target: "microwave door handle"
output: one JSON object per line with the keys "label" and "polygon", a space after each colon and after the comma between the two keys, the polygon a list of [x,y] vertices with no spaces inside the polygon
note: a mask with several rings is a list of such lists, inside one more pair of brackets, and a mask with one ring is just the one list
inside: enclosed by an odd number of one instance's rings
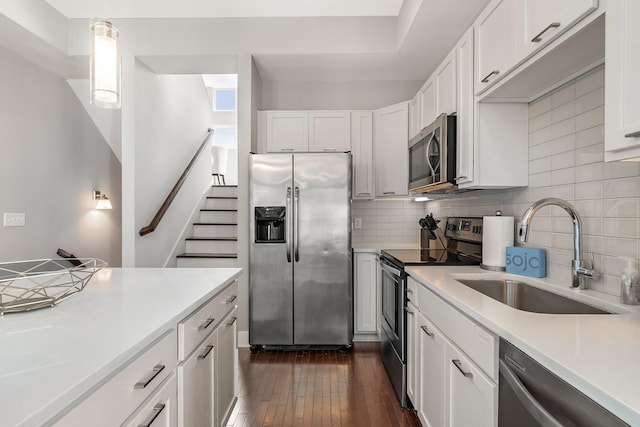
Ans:
{"label": "microwave door handle", "polygon": [[515,374],[502,359],[499,362],[499,370],[515,395],[520,402],[534,419],[542,426],[547,427],[562,427],[562,424],[541,405],[529,392]]}
{"label": "microwave door handle", "polygon": [[427,164],[431,172],[431,176],[434,181],[435,181],[435,171],[432,165],[431,164],[429,157],[429,153],[430,147],[434,138],[435,132],[436,131],[434,131],[429,139],[429,143],[428,141],[425,151],[425,155]]}

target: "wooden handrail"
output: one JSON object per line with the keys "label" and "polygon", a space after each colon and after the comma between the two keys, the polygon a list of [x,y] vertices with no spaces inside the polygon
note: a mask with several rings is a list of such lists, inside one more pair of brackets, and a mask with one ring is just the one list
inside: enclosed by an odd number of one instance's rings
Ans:
{"label": "wooden handrail", "polygon": [[181,188],[192,169],[214,132],[213,128],[208,128],[207,133],[202,143],[170,192],[156,213],[149,225],[141,228],[139,232],[140,236],[144,236],[156,230],[158,225]]}

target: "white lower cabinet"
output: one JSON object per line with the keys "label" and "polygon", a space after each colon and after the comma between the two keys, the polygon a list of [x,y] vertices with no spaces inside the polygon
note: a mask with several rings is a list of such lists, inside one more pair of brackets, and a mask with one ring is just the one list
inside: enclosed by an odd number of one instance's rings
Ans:
{"label": "white lower cabinet", "polygon": [[377,283],[378,257],[376,253],[367,253],[363,252],[354,254],[354,328],[355,340],[366,340],[377,339],[378,325]]}
{"label": "white lower cabinet", "polygon": [[236,391],[237,387],[236,382],[236,366],[238,357],[237,344],[237,309],[234,309],[222,322],[217,331],[217,345],[215,379],[216,421],[216,426],[224,426],[230,414],[236,399]]}
{"label": "white lower cabinet", "polygon": [[468,426],[481,427],[497,427],[498,388],[497,383],[497,338],[473,322],[456,309],[410,277],[408,287],[417,287],[416,297],[409,306],[409,310],[414,311],[415,322],[408,319],[408,341],[412,335],[416,346],[414,351],[408,351],[408,383],[414,385],[412,402],[423,427],[464,427]]}
{"label": "white lower cabinet", "polygon": [[418,374],[418,369],[416,356],[419,344],[419,337],[416,333],[416,325],[418,313],[418,310],[414,304],[409,300],[407,304],[406,313],[407,311],[407,325],[406,323],[407,332],[407,396],[415,408],[417,404],[418,394],[416,388],[416,378]]}
{"label": "white lower cabinet", "polygon": [[214,394],[215,380],[215,370],[217,342],[217,330],[213,330],[194,353],[178,367],[178,415],[180,427],[214,426],[215,414],[215,398]]}
{"label": "white lower cabinet", "polygon": [[176,376],[172,375],[170,379],[155,392],[139,409],[128,421],[123,424],[123,427],[178,427],[177,408],[177,399]]}

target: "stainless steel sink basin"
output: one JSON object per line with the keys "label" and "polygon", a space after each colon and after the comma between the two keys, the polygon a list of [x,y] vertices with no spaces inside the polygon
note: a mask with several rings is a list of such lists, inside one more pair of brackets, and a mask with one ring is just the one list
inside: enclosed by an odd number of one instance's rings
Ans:
{"label": "stainless steel sink basin", "polygon": [[561,296],[538,288],[521,281],[492,279],[478,279],[474,280],[460,279],[455,279],[463,284],[485,295],[502,303],[517,309],[536,313],[559,314],[614,314],[609,312],[584,303]]}

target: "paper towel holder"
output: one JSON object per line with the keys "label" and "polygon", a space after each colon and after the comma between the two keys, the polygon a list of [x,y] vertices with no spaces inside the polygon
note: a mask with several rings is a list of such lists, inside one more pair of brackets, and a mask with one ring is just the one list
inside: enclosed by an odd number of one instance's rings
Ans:
{"label": "paper towel holder", "polygon": [[[502,272],[506,271],[506,266],[498,265],[488,265],[483,262],[479,266],[483,269],[490,271]],[[484,237],[486,237],[485,231],[487,231],[487,224],[483,224],[483,254],[487,248],[485,247],[486,243]],[[495,217],[502,217],[503,214],[501,210],[495,210]],[[513,245],[513,235],[511,238],[511,243],[504,247]],[[505,217],[505,219],[509,218],[513,221],[513,217]],[[511,228],[513,228],[513,222],[511,224]]]}

